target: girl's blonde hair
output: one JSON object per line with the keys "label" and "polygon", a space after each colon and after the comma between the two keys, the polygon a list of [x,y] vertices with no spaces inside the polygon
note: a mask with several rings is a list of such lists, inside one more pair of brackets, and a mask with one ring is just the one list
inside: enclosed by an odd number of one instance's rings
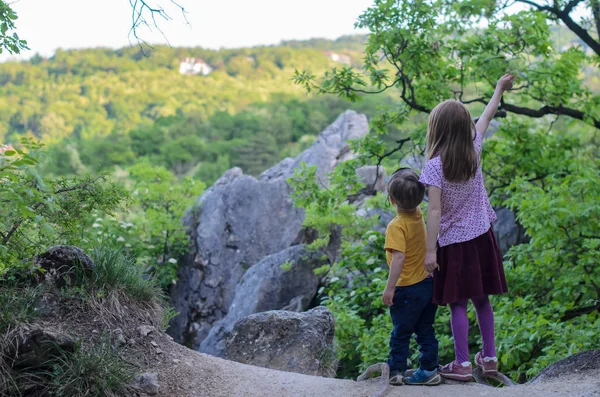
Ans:
{"label": "girl's blonde hair", "polygon": [[453,100],[449,100],[439,104],[434,108],[429,117],[427,137],[427,158],[431,159],[439,155],[441,159],[444,177],[448,182],[465,182],[475,177],[479,164],[479,157],[474,147],[473,136],[475,125],[467,108],[460,102]]}

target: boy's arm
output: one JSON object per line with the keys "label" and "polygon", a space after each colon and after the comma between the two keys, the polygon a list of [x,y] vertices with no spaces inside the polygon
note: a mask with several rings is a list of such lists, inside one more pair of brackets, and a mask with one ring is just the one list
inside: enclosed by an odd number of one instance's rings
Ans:
{"label": "boy's arm", "polygon": [[405,260],[405,254],[399,251],[393,250],[392,253],[392,259],[390,263],[390,269],[388,277],[387,284],[382,297],[383,303],[389,306],[393,305],[393,300],[395,289],[395,287],[400,276],[401,275]]}
{"label": "boy's arm", "polygon": [[493,95],[486,107],[483,113],[479,119],[476,124],[476,132],[484,134],[487,130],[490,123],[496,113],[498,106],[500,103],[503,93],[508,90],[512,88],[515,76],[507,74],[500,78],[497,84]]}
{"label": "boy's arm", "polygon": [[428,200],[427,220],[426,224],[427,234],[425,265],[426,271],[431,274],[437,266],[437,257],[436,253],[437,247],[437,240],[440,226],[441,208],[441,189],[434,186],[428,186],[428,194],[429,202]]}

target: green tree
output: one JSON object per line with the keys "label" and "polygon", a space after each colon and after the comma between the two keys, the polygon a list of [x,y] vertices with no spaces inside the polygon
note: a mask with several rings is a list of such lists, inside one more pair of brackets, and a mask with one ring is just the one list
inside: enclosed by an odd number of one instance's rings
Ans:
{"label": "green tree", "polygon": [[[586,87],[580,73],[585,66],[596,65],[600,52],[598,6],[595,1],[575,1],[537,2],[526,0],[509,3],[482,0],[445,1],[406,1],[376,0],[374,4],[358,18],[357,27],[371,30],[365,51],[364,73],[351,67],[336,68],[326,74],[322,82],[316,83],[314,74],[297,72],[296,81],[320,92],[336,93],[352,100],[365,93],[395,89],[406,107],[426,113],[442,100],[455,98],[464,102],[486,104],[493,91],[496,78],[507,71],[517,74],[519,84],[511,91],[511,100],[501,103],[501,109],[507,112],[537,118],[548,115],[567,116],[600,128],[600,119],[596,118],[600,104],[600,96]],[[556,23],[565,25],[577,38],[572,47],[563,49],[553,47],[550,27]],[[578,6],[583,9],[583,16],[577,21],[573,10]],[[516,2],[520,7],[511,7]]]}
{"label": "green tree", "polygon": [[84,243],[81,230],[86,227],[89,211],[104,211],[110,213],[120,208],[127,195],[120,189],[106,181],[105,177],[61,178],[42,178],[36,168],[43,154],[41,145],[33,140],[24,138],[21,143],[21,148],[0,150],[0,233],[0,274],[5,273],[10,267],[27,265],[29,259],[50,245]]}
{"label": "green tree", "polygon": [[189,178],[178,181],[174,175],[163,167],[152,166],[146,163],[141,163],[130,168],[130,175],[134,182],[132,196],[134,203],[141,210],[132,218],[139,234],[139,241],[136,254],[139,263],[145,265],[161,282],[165,287],[171,284],[176,278],[177,263],[179,258],[188,248],[188,238],[184,227],[181,222],[182,216],[204,189],[204,184]]}
{"label": "green tree", "polygon": [[257,176],[263,171],[275,164],[278,158],[278,153],[275,138],[270,135],[263,134],[257,135],[252,136],[244,145],[235,148],[231,159],[232,165],[242,168],[248,174]]}
{"label": "green tree", "polygon": [[[318,78],[311,72],[296,72],[295,81],[313,93],[334,94],[355,101],[371,94],[394,92],[401,102],[399,107],[383,109],[371,122],[374,133],[351,144],[357,154],[356,165],[372,164],[394,168],[410,150],[421,156],[424,152],[425,116],[439,101],[454,98],[468,104],[475,112],[488,102],[496,79],[507,71],[517,75],[517,85],[501,104],[496,116],[507,117],[496,136],[485,144],[483,168],[494,204],[511,207],[531,241],[510,249],[506,257],[507,276],[512,289],[510,295],[494,298],[501,367],[516,379],[524,381],[550,363],[577,351],[596,347],[600,305],[597,247],[600,241],[596,216],[599,182],[596,141],[600,132],[600,95],[583,76],[586,70],[598,71],[600,19],[596,2],[566,1],[548,2],[518,1],[511,3],[473,0],[457,1],[408,1],[376,0],[374,5],[360,16],[357,25],[370,30],[363,68],[337,67]],[[385,339],[389,330],[380,301],[381,287],[378,267],[365,258],[371,248],[365,240],[348,238],[340,262],[328,270],[328,282],[321,292],[323,301],[335,312],[341,332],[336,334],[344,376],[354,376],[357,370],[384,358],[387,350]],[[306,168],[296,176],[297,197],[352,196],[345,184],[338,182],[338,193],[324,193]],[[452,351],[447,313],[440,310],[438,330],[442,360],[450,360]],[[296,199],[297,204],[307,208],[307,223],[328,211],[331,202],[315,200],[308,202]],[[566,48],[554,46],[552,32],[557,29],[570,30],[573,39]],[[324,219],[333,228],[340,220]],[[538,283],[541,277],[552,283]]]}

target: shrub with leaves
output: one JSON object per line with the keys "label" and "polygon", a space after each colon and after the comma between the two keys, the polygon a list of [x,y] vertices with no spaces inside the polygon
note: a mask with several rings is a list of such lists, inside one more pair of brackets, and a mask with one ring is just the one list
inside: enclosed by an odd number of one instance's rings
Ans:
{"label": "shrub with leaves", "polygon": [[27,265],[27,260],[51,245],[64,244],[76,245],[83,242],[83,232],[89,213],[97,210],[110,213],[118,209],[127,198],[127,194],[115,185],[107,181],[104,176],[76,178],[44,178],[39,175],[36,166],[43,155],[42,145],[31,139],[23,138],[20,147],[0,151],[0,235],[0,274],[5,273],[8,267]]}
{"label": "shrub with leaves", "polygon": [[[362,68],[337,67],[321,76],[299,70],[293,80],[311,92],[335,94],[354,102],[369,94],[396,92],[399,103],[398,109],[384,109],[371,123],[374,133],[352,144],[362,163],[395,167],[412,150],[418,158],[424,154],[425,117],[440,101],[454,99],[469,105],[474,117],[488,102],[498,78],[507,72],[517,75],[517,84],[503,99],[495,116],[506,118],[499,133],[485,144],[482,164],[493,205],[509,207],[514,213],[531,242],[513,248],[505,258],[510,294],[492,299],[496,315],[497,341],[502,370],[521,381],[540,371],[544,365],[582,349],[599,347],[594,333],[598,330],[600,283],[598,276],[598,207],[600,178],[598,172],[599,94],[582,78],[584,71],[597,70],[600,45],[596,32],[600,27],[596,2],[561,1],[549,2],[526,1],[504,2],[471,0],[447,1],[376,0],[358,19],[357,26],[370,30]],[[376,295],[381,293],[377,274],[362,261],[368,259],[351,250],[343,253],[340,263],[364,270],[365,284],[344,282],[334,274],[323,291],[339,320],[336,338],[341,347],[343,376],[385,358],[386,340],[373,326],[386,327]],[[451,359],[453,349],[449,337],[447,308],[440,308],[438,317],[441,361]],[[569,31],[568,46],[558,45],[553,31]],[[469,343],[477,349],[479,337],[473,331]],[[309,214],[323,204],[315,200],[308,207]],[[355,239],[345,243],[359,247],[366,244]],[[386,138],[392,126],[401,133]],[[314,185],[304,181],[301,188],[314,189]],[[347,194],[343,181],[338,181],[343,192]],[[475,331],[474,314],[470,313],[471,323]]]}
{"label": "shrub with leaves", "polygon": [[130,175],[134,182],[132,195],[137,212],[131,220],[138,235],[130,241],[139,263],[147,267],[160,281],[163,286],[167,286],[176,280],[176,274],[179,257],[185,253],[188,247],[188,237],[181,220],[186,211],[204,190],[204,184],[191,178],[186,178],[179,180],[169,171],[163,167],[152,166],[146,163],[140,163],[130,169]]}

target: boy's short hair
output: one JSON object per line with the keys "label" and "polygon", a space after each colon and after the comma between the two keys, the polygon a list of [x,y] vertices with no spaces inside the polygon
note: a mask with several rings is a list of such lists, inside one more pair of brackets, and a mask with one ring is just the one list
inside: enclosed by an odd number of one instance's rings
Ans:
{"label": "boy's short hair", "polygon": [[424,199],[425,190],[425,186],[419,181],[419,177],[415,171],[409,168],[400,168],[391,175],[387,183],[387,188],[388,194],[395,202],[398,208],[409,210],[417,208]]}

